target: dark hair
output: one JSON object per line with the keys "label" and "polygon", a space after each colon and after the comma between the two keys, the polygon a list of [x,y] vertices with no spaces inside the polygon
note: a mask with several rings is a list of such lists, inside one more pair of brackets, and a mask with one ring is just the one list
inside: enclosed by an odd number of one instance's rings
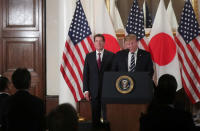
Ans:
{"label": "dark hair", "polygon": [[9,81],[8,78],[4,77],[0,77],[0,91],[5,91],[6,88],[8,88]]}
{"label": "dark hair", "polygon": [[174,76],[173,76],[169,74],[165,74],[163,75],[159,78],[159,79],[157,87],[155,91],[155,95],[156,99],[157,99],[163,103],[166,104],[172,104],[173,100],[174,101],[176,93],[177,86],[177,82]]}
{"label": "dark hair", "polygon": [[105,37],[101,34],[96,34],[94,37],[94,42],[96,38],[97,37],[101,37],[104,43],[105,41]]}
{"label": "dark hair", "polygon": [[12,76],[12,81],[16,89],[28,89],[30,87],[31,81],[31,76],[29,71],[25,68],[19,68],[17,69],[16,69]]}
{"label": "dark hair", "polygon": [[67,103],[63,104],[62,104],[58,106],[48,114],[47,119],[47,127],[49,131],[77,131],[78,129],[78,118],[76,110],[69,104]]}

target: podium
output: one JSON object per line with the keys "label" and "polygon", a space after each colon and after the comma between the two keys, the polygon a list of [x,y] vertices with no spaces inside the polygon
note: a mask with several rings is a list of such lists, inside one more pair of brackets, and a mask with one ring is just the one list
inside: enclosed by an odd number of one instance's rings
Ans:
{"label": "podium", "polygon": [[[136,72],[132,73],[126,72],[105,72],[104,75],[102,93],[102,103],[105,103],[107,107],[107,118],[110,123],[110,125],[111,131],[139,131],[139,119],[142,112],[145,112],[147,106],[150,102],[152,98],[153,94],[153,82],[149,76],[147,72]],[[132,90],[128,93],[124,93],[120,91],[118,86],[120,86],[119,81],[123,84],[124,78],[131,78],[133,82],[133,86]],[[123,86],[121,89],[123,90]]]}

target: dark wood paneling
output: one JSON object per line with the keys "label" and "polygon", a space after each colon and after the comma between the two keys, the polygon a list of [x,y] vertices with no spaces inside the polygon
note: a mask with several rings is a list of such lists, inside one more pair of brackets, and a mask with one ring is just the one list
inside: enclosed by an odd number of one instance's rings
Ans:
{"label": "dark wood paneling", "polygon": [[[45,0],[0,0],[0,54],[1,52],[0,59],[0,74],[4,75],[10,79],[14,70],[19,67],[26,67],[31,73],[32,80],[30,92],[35,95],[45,100],[45,96],[46,90],[45,91],[46,85],[45,60],[46,62],[45,55],[45,39],[44,28],[45,30],[44,23],[45,23],[44,16],[44,11],[45,5],[44,7]],[[14,91],[12,88],[12,94]]]}
{"label": "dark wood paneling", "polygon": [[38,18],[39,14],[39,0],[7,0],[3,1],[3,30],[38,30],[39,20]]}
{"label": "dark wood paneling", "polygon": [[79,114],[80,118],[81,116],[85,121],[93,119],[92,118],[91,110],[91,106],[90,102],[86,101],[87,100],[83,100],[77,103],[77,110]]}
{"label": "dark wood paneling", "polygon": [[47,97],[46,95],[46,112],[47,114],[58,105],[58,96],[52,96],[48,95]]}
{"label": "dark wood paneling", "polygon": [[141,104],[107,104],[107,118],[110,123],[110,125],[111,131],[139,131],[139,120],[141,113],[146,111],[146,109],[147,105]]}
{"label": "dark wood paneling", "polygon": [[3,65],[4,67],[4,71],[12,71],[18,67],[23,67],[23,66],[27,68],[31,71],[37,71],[38,57],[39,52],[38,51],[39,41],[38,43],[38,38],[5,38],[7,39],[3,39],[3,60],[5,64]]}

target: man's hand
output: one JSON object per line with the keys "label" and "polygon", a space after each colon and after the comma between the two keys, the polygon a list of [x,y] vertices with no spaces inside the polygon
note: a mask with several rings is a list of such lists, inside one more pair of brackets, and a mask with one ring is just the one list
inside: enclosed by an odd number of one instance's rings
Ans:
{"label": "man's hand", "polygon": [[91,101],[89,100],[91,99],[90,94],[89,91],[85,92],[85,97],[87,101]]}

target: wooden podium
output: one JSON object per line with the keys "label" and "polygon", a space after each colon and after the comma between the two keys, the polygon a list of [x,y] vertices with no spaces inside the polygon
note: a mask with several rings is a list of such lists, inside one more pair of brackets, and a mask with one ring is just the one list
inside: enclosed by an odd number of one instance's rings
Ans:
{"label": "wooden podium", "polygon": [[[139,131],[139,119],[142,112],[145,112],[146,108],[148,104],[151,100],[153,95],[153,82],[148,75],[148,73],[144,72],[137,72],[133,73],[123,72],[105,72],[104,75],[102,94],[102,102],[107,104],[107,118],[110,123],[110,125],[111,131]],[[134,86],[132,91],[126,94],[120,93],[116,88],[117,84],[116,83],[119,77],[121,77],[122,76],[127,76],[131,77],[134,83]]]}
{"label": "wooden podium", "polygon": [[139,119],[142,112],[145,112],[146,108],[146,104],[107,104],[107,118],[110,124],[111,131],[139,131]]}

